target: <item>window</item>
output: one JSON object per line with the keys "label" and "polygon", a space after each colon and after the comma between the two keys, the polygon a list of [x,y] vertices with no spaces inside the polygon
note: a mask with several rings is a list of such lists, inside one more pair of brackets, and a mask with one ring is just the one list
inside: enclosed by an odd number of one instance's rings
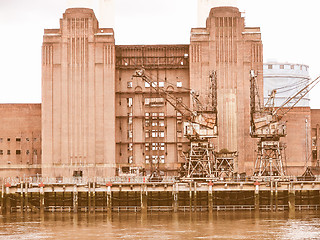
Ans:
{"label": "window", "polygon": [[3,155],[3,150],[0,150],[0,155]]}
{"label": "window", "polygon": [[156,155],[152,155],[152,163],[156,164],[158,161],[158,156]]}
{"label": "window", "polygon": [[21,150],[16,150],[16,155],[21,155]]}
{"label": "window", "polygon": [[132,85],[132,81],[128,81],[127,84],[127,88],[132,88],[133,84]]}
{"label": "window", "polygon": [[284,65],[280,65],[280,69],[284,69]]}
{"label": "window", "polygon": [[10,140],[10,138],[7,138],[8,143]]}
{"label": "window", "polygon": [[134,144],[130,143],[128,145],[128,151],[132,151],[133,149],[133,145]]}
{"label": "window", "polygon": [[16,138],[16,142],[21,142],[21,138]]}
{"label": "window", "polygon": [[159,126],[164,126],[165,124],[164,125],[164,120],[159,120]]}
{"label": "window", "polygon": [[179,130],[177,132],[177,137],[181,138],[182,136],[182,132],[183,131]]}
{"label": "window", "polygon": [[159,114],[159,119],[164,119],[164,112],[159,112],[159,113],[158,116]]}
{"label": "window", "polygon": [[182,82],[180,81],[177,82],[177,87],[180,88],[182,87]]}
{"label": "window", "polygon": [[145,105],[151,105],[149,106],[154,107],[163,106],[164,104],[164,98],[145,98]]}
{"label": "window", "polygon": [[131,98],[127,98],[127,105],[128,107],[132,107],[133,103],[133,99]]}
{"label": "window", "polygon": [[0,143],[4,142],[3,141],[3,138],[0,138]]}
{"label": "window", "polygon": [[152,82],[152,87],[155,87],[153,88],[157,87],[157,82]]}
{"label": "window", "polygon": [[165,143],[160,143],[159,151],[160,150],[165,150]]}
{"label": "window", "polygon": [[150,126],[150,120],[149,119],[145,119],[145,125],[146,127]]}
{"label": "window", "polygon": [[150,113],[146,112],[145,115],[145,117],[149,117],[150,115]]}
{"label": "window", "polygon": [[129,164],[133,163],[133,156],[129,156],[128,158],[128,162]]}
{"label": "window", "polygon": [[164,131],[159,131],[159,137],[164,137]]}
{"label": "window", "polygon": [[145,143],[145,151],[149,151],[149,143]]}
{"label": "window", "polygon": [[145,133],[145,138],[149,138],[150,136],[150,132],[147,130]]}
{"label": "window", "polygon": [[11,154],[10,150],[7,150],[7,155],[10,155]]}
{"label": "window", "polygon": [[164,87],[164,82],[159,82],[158,86],[160,87]]}
{"label": "window", "polygon": [[30,151],[28,150],[26,150],[26,155],[29,155]]}
{"label": "window", "polygon": [[272,69],[273,67],[273,65],[268,65],[268,69]]}
{"label": "window", "polygon": [[148,156],[145,156],[145,163],[148,164],[150,163],[150,156],[146,155]]}
{"label": "window", "polygon": [[158,143],[152,143],[152,150],[158,150]]}
{"label": "window", "polygon": [[132,113],[130,113],[132,112],[128,113],[128,125],[131,125],[132,123]]}
{"label": "window", "polygon": [[145,82],[145,88],[149,88],[150,86],[151,85],[147,82]]}
{"label": "window", "polygon": [[152,126],[157,126],[159,124],[156,122],[152,122]]}
{"label": "window", "polygon": [[33,153],[35,155],[37,155],[37,150],[34,150]]}
{"label": "window", "polygon": [[159,162],[161,163],[165,163],[165,159],[164,155],[160,155],[162,156],[159,156]]}
{"label": "window", "polygon": [[128,130],[128,138],[132,138],[133,137],[133,133],[132,130]]}

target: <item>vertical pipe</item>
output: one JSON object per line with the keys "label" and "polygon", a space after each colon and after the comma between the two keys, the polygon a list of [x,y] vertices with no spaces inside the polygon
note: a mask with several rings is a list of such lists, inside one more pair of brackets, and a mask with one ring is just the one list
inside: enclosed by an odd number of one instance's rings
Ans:
{"label": "vertical pipe", "polygon": [[93,212],[95,212],[96,206],[96,193],[95,186],[95,182],[93,182],[93,190],[92,194],[93,200]]}

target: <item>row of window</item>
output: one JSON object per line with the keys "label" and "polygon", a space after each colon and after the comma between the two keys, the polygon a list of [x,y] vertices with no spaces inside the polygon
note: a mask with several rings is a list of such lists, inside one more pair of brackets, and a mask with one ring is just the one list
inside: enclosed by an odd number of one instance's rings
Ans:
{"label": "row of window", "polygon": [[[148,164],[150,163],[150,157],[151,157],[153,165],[154,164],[161,163],[165,163],[165,156],[163,155],[157,156],[159,155],[155,155],[149,156],[148,154],[146,157],[145,155],[145,163]],[[129,156],[128,159],[128,163],[131,164],[133,163],[133,156]]]}
{"label": "row of window", "polygon": [[[16,143],[17,142],[20,142],[24,139],[20,138],[15,138]],[[9,142],[11,141],[11,138],[6,138],[6,141]],[[3,138],[0,138],[0,143],[1,143],[5,140]],[[30,140],[30,138],[25,138],[25,139],[28,143]],[[37,138],[33,138],[33,141],[37,141]]]}
{"label": "row of window", "polygon": [[302,72],[302,70],[306,71],[309,69],[305,66],[299,65],[274,65],[271,64],[267,65],[267,68],[270,69],[278,69],[274,66],[279,66],[280,69],[290,69],[295,70],[293,69],[297,70],[300,69]]}
{"label": "row of window", "polygon": [[[22,150],[16,150],[16,155],[21,155],[22,154]],[[11,150],[7,150],[7,155],[11,155]],[[4,155],[4,151],[2,150],[0,150],[0,155]],[[33,154],[36,155],[37,155],[37,150],[33,150]],[[28,150],[26,150],[26,155],[29,155],[30,153],[30,151]]]}
{"label": "row of window", "polygon": [[[161,88],[164,88],[165,86],[165,82],[161,81],[159,82],[152,82],[152,87],[157,87],[157,86]],[[128,81],[127,83],[127,87],[130,88],[134,87],[133,86],[133,82],[132,81]],[[182,83],[181,81],[177,81],[176,84],[177,87],[180,88],[182,87]],[[147,82],[145,82],[145,88],[150,88],[150,84]]]}

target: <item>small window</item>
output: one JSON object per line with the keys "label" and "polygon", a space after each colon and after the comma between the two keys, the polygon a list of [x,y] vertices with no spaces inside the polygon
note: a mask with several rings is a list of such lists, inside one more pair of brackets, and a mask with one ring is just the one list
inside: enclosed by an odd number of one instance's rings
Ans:
{"label": "small window", "polygon": [[29,155],[30,151],[28,150],[26,150],[26,155]]}
{"label": "small window", "polygon": [[3,150],[0,150],[0,155],[3,155]]}
{"label": "small window", "polygon": [[16,142],[21,142],[21,138],[16,138]]}
{"label": "small window", "polygon": [[128,158],[128,162],[129,164],[133,163],[133,156],[129,156]]}
{"label": "small window", "polygon": [[132,138],[133,136],[132,130],[128,130],[128,138]]}
{"label": "small window", "polygon": [[150,98],[145,98],[145,102],[144,103],[145,105],[149,105],[150,103]]}
{"label": "small window", "polygon": [[127,84],[127,88],[132,88],[133,84],[132,85],[132,81],[128,81]]}
{"label": "small window", "polygon": [[165,126],[164,120],[160,120],[159,122],[159,126]]}
{"label": "small window", "polygon": [[145,163],[148,164],[150,163],[150,156],[146,155],[145,158]]}
{"label": "small window", "polygon": [[284,65],[280,65],[280,69],[284,69]]}
{"label": "small window", "polygon": [[149,88],[150,86],[151,85],[147,82],[145,82],[145,88]]}
{"label": "small window", "polygon": [[11,154],[10,150],[7,150],[7,155],[10,155]]}
{"label": "small window", "polygon": [[157,82],[152,82],[152,87],[155,87],[153,88],[157,87]]}
{"label": "small window", "polygon": [[128,151],[132,151],[133,149],[133,145],[134,144],[130,143],[128,145]]}
{"label": "small window", "polygon": [[162,156],[159,156],[159,159],[160,163],[165,163],[165,159],[164,155],[160,155]]}
{"label": "small window", "polygon": [[9,143],[11,139],[9,138],[7,138],[7,140]]}
{"label": "small window", "polygon": [[273,69],[273,65],[268,65],[268,69]]}
{"label": "small window", "polygon": [[159,86],[158,84],[159,87],[164,87],[164,82],[159,82]]}
{"label": "small window", "polygon": [[16,155],[21,155],[21,150],[16,150]]}
{"label": "small window", "polygon": [[131,98],[127,98],[127,105],[128,107],[132,107],[133,103],[133,99]]}
{"label": "small window", "polygon": [[37,155],[37,150],[34,150],[33,153],[35,155]]}
{"label": "small window", "polygon": [[145,133],[145,138],[149,138],[150,137],[150,133],[151,132],[147,131]]}
{"label": "small window", "polygon": [[182,87],[182,82],[180,81],[177,82],[177,87],[180,88]]}

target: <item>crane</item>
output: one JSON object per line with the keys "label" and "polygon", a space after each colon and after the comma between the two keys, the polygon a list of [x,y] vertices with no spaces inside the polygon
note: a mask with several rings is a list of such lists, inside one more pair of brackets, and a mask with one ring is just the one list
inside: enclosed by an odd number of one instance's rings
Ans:
{"label": "crane", "polygon": [[180,172],[182,176],[193,179],[198,178],[211,178],[218,175],[219,163],[215,159],[213,145],[210,140],[218,136],[217,125],[217,103],[216,72],[212,71],[209,76],[210,85],[209,100],[209,105],[204,106],[199,99],[197,94],[192,90],[190,91],[190,95],[194,104],[195,111],[193,110],[180,99],[175,96],[170,92],[158,87],[152,79],[146,75],[144,68],[136,71],[133,77],[138,77],[145,81],[150,87],[153,90],[163,98],[178,112],[183,116],[185,120],[183,124],[184,136],[189,139],[190,145],[190,151],[182,153],[186,163],[181,167]]}
{"label": "crane", "polygon": [[292,96],[288,97],[279,107],[274,107],[274,101],[276,94],[276,90],[272,91],[264,107],[260,104],[260,100],[258,92],[258,86],[256,76],[253,70],[250,70],[250,120],[251,124],[250,129],[250,137],[259,139],[258,144],[257,158],[256,160],[254,174],[256,176],[286,176],[283,160],[285,145],[279,141],[281,138],[286,136],[286,125],[284,120],[283,122],[283,117],[309,92],[320,82],[320,76],[310,82]]}

